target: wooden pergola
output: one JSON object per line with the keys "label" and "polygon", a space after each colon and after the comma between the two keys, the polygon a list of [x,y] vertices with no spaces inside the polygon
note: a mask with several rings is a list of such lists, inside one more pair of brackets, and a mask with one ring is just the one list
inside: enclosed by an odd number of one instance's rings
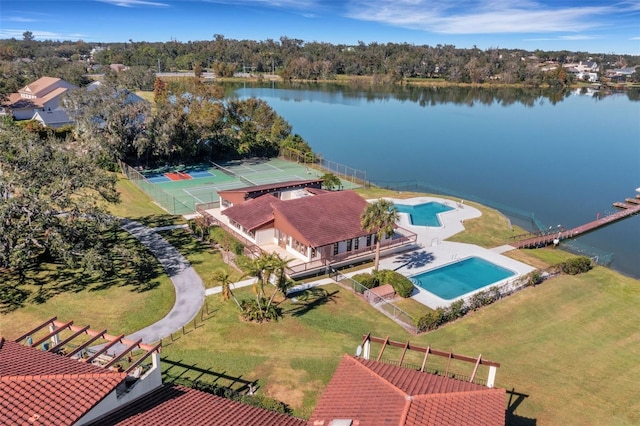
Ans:
{"label": "wooden pergola", "polygon": [[[90,329],[89,325],[80,327],[73,325],[73,321],[65,322],[58,321],[57,317],[53,317],[14,340],[17,344],[22,342],[31,347],[42,345],[43,350],[71,358],[77,358],[80,362],[93,363],[105,368],[113,368],[126,356],[128,356],[128,365],[124,372],[130,374],[151,355],[160,353],[161,343],[151,345],[143,343],[142,339],[134,340],[126,339],[123,334],[117,336],[108,334],[106,329],[99,331]],[[90,351],[90,346],[100,340],[107,342]],[[60,340],[60,333],[68,331],[72,333]],[[136,349],[143,350],[142,354],[138,354],[134,359],[133,354]],[[79,341],[82,335],[90,336],[87,340]],[[112,356],[107,353],[113,348]],[[88,354],[85,358],[79,354]],[[44,335],[42,330],[48,328],[48,332],[44,331]]]}
{"label": "wooden pergola", "polygon": [[424,347],[412,344],[408,341],[402,342],[390,340],[388,336],[386,338],[374,337],[370,333],[363,336],[363,340],[358,352],[358,356],[362,355],[363,359],[370,359],[371,349],[371,343],[378,343],[382,345],[377,357],[375,361],[381,361],[385,349],[389,346],[404,349],[397,364],[402,365],[407,351],[411,350],[424,353],[422,364],[419,370],[424,373],[429,355],[432,355],[448,359],[445,374],[448,377],[450,365],[452,360],[462,361],[475,364],[469,381],[474,382],[478,369],[480,365],[489,366],[489,373],[486,382],[489,388],[494,386],[497,369],[501,365],[497,362],[483,359],[481,354],[477,357],[473,357],[434,349],[430,346]]}

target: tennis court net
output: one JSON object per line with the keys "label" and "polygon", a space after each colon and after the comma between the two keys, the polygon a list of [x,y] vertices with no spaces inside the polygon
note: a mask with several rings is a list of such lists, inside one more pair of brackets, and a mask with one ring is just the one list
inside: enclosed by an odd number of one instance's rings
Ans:
{"label": "tennis court net", "polygon": [[228,175],[229,176],[234,177],[242,181],[250,186],[257,186],[257,184],[248,179],[241,175],[237,174],[230,169],[221,165],[218,164],[210,160],[210,162],[213,166],[215,168]]}

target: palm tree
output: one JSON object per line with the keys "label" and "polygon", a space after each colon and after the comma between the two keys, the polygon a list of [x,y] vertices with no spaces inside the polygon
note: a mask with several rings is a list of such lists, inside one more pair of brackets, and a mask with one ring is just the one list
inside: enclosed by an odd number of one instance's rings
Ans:
{"label": "palm tree", "polygon": [[214,275],[214,279],[220,283],[222,287],[222,296],[224,301],[229,300],[229,298],[233,298],[233,299],[239,308],[242,309],[240,304],[231,289],[232,281],[229,273],[226,268],[219,268]]}
{"label": "palm tree", "polygon": [[361,223],[362,229],[368,232],[375,232],[376,240],[374,271],[378,271],[380,254],[380,243],[381,239],[392,234],[394,230],[395,224],[399,217],[397,208],[390,200],[380,199],[373,203],[369,203],[361,215]]}
{"label": "palm tree", "polygon": [[273,269],[273,273],[276,277],[275,284],[276,288],[270,297],[269,301],[267,305],[267,309],[268,309],[276,295],[280,290],[285,296],[287,291],[295,282],[286,276],[286,271],[288,264],[292,259],[285,259],[281,258],[278,254],[274,253],[271,256],[271,260],[270,264]]}

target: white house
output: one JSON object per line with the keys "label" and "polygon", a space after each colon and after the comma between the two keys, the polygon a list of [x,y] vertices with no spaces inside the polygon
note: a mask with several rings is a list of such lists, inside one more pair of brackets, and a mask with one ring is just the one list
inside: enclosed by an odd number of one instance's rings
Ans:
{"label": "white house", "polygon": [[52,111],[58,108],[60,98],[66,91],[78,87],[59,78],[47,77],[43,77],[19,90],[18,93],[11,93],[7,102],[3,103],[0,111],[0,115],[12,115],[15,120],[28,120],[33,118],[36,111]]}

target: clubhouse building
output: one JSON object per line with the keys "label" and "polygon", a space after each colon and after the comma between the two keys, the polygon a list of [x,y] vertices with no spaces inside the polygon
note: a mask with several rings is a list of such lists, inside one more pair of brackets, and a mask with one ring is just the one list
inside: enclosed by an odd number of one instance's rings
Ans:
{"label": "clubhouse building", "polygon": [[[198,211],[212,222],[229,230],[253,251],[275,252],[290,261],[291,274],[295,276],[314,269],[371,258],[375,254],[376,234],[362,230],[360,218],[367,205],[367,201],[353,191],[329,191],[321,188],[322,179],[292,181],[220,191],[220,208]],[[388,251],[398,251],[416,242],[416,235],[410,231],[397,227],[394,233],[381,240],[381,247]]]}

